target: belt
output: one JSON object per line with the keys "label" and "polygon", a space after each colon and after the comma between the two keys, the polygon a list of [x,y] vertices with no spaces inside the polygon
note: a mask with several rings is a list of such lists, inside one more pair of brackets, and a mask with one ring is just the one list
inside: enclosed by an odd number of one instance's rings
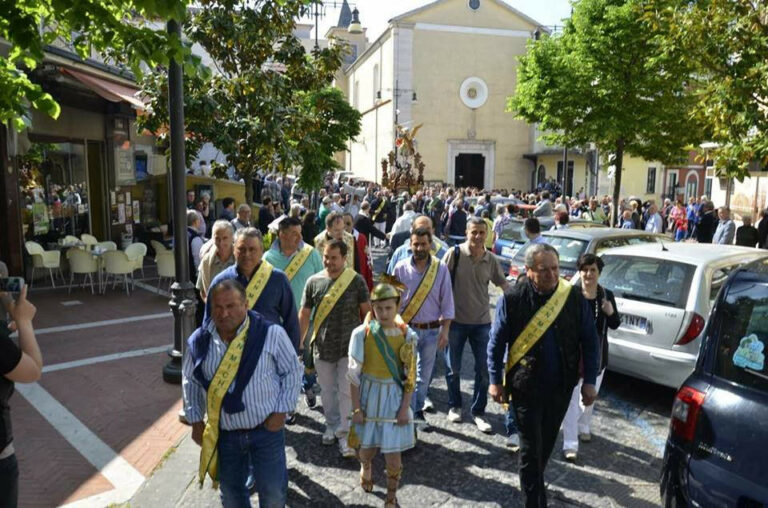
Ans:
{"label": "belt", "polygon": [[415,329],[426,330],[440,328],[441,324],[439,320],[426,323],[414,323],[412,322],[408,325]]}

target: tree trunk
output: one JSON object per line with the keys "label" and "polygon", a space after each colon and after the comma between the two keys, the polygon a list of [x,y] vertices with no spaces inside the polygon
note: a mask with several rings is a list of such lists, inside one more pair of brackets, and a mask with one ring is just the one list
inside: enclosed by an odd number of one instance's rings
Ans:
{"label": "tree trunk", "polygon": [[614,177],[615,179],[613,193],[613,207],[611,225],[615,227],[618,223],[618,216],[620,205],[620,194],[622,173],[624,146],[624,138],[617,140],[615,154],[615,172]]}
{"label": "tree trunk", "polygon": [[246,203],[251,206],[254,201],[253,198],[253,176],[250,172],[243,174],[243,179],[245,187],[245,195]]}

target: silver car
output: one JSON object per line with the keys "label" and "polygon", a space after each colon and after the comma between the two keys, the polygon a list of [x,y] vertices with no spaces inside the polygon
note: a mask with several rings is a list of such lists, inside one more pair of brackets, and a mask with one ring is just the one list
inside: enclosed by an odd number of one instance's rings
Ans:
{"label": "silver car", "polygon": [[742,265],[765,255],[765,251],[753,248],[722,245],[666,242],[662,244],[643,244],[606,250],[601,256],[605,264],[599,283],[614,292],[622,323],[618,329],[608,331],[609,348],[608,369],[677,389],[693,370],[699,352],[702,333],[706,326],[711,306],[730,272]]}

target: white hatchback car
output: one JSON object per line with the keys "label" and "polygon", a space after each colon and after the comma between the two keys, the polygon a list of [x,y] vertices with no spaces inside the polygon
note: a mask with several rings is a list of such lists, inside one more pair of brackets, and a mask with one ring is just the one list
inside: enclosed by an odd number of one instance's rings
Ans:
{"label": "white hatchback car", "polygon": [[733,269],[764,256],[766,251],[754,248],[720,245],[670,242],[645,244],[609,249],[601,253],[605,266],[600,277],[600,284],[614,292],[622,323],[618,329],[608,331],[609,348],[608,369],[677,389],[693,370],[699,352],[702,333],[706,326],[711,308],[719,290]]}

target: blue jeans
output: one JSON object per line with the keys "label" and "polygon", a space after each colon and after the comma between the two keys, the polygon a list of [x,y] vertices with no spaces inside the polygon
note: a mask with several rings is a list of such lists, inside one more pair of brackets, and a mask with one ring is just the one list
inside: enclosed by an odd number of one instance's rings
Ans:
{"label": "blue jeans", "polygon": [[218,444],[220,485],[223,508],[242,508],[251,506],[249,493],[246,487],[246,480],[250,471],[254,474],[260,507],[284,507],[286,503],[288,480],[285,451],[285,431],[271,432],[262,427],[245,431],[221,431]]}
{"label": "blue jeans", "polygon": [[448,389],[449,407],[454,408],[461,408],[462,402],[460,387],[460,375],[463,351],[468,340],[474,357],[475,378],[471,409],[472,414],[478,416],[484,414],[487,403],[487,393],[489,385],[489,379],[487,367],[487,346],[489,339],[490,324],[465,324],[454,322],[450,326],[449,343],[445,353],[446,365],[446,380]]}
{"label": "blue jeans", "polygon": [[505,423],[506,435],[510,436],[518,433],[519,430],[516,421],[514,406],[510,400],[505,416]]}
{"label": "blue jeans", "polygon": [[416,388],[411,401],[411,407],[414,412],[421,411],[423,407],[428,391],[431,380],[436,358],[437,346],[439,332],[439,328],[427,330],[413,329],[418,336],[417,347],[417,377]]}
{"label": "blue jeans", "polygon": [[317,377],[315,373],[310,374],[304,373],[302,379],[302,388],[305,393],[314,386],[317,382]]}

